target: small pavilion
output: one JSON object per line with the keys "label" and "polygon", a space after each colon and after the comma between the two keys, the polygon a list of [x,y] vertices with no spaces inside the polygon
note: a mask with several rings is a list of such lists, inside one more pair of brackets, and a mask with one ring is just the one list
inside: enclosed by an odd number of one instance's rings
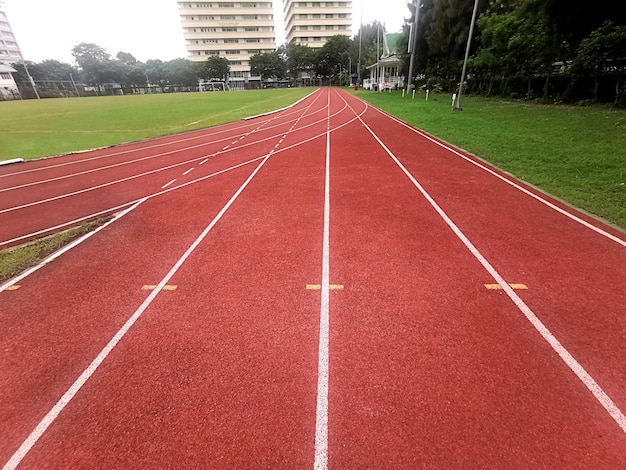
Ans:
{"label": "small pavilion", "polygon": [[400,89],[404,88],[404,76],[400,75],[402,64],[402,58],[399,52],[402,33],[391,33],[387,34],[383,34],[383,50],[379,60],[366,68],[370,71],[370,78],[363,81],[363,87],[367,89],[373,89],[379,91],[383,91],[393,89]]}

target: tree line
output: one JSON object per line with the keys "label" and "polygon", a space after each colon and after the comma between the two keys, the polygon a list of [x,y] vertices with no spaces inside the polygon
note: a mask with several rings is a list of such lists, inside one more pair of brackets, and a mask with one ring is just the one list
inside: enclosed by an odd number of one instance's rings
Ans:
{"label": "tree line", "polygon": [[[612,0],[595,0],[591,2],[580,0],[479,0],[475,35],[468,64],[467,90],[479,94],[543,99],[547,102],[577,102],[583,100],[609,102],[626,107],[624,78],[626,74],[626,9]],[[417,66],[414,81],[415,85],[452,92],[459,87],[460,71],[466,45],[474,0],[421,0],[418,19],[416,57]],[[414,17],[408,19],[404,29],[407,37],[409,25]],[[418,1],[413,1],[413,16]]]}
{"label": "tree line", "polygon": [[[478,0],[478,14],[464,89],[471,93],[568,102],[589,101],[609,102],[626,107],[626,9],[612,0],[595,0],[591,3],[583,0]],[[93,86],[105,83],[119,83],[122,87],[196,88],[199,80],[227,80],[230,67],[227,58],[212,56],[200,63],[181,59],[164,62],[159,60],[137,61],[130,53],[120,52],[114,57],[98,45],[82,43],[72,48],[75,66],[51,60],[27,64],[35,81],[67,81],[70,75],[77,81]],[[408,82],[412,86],[453,93],[459,87],[460,75],[475,0],[410,0],[398,53],[403,65],[401,73],[407,77],[409,58],[407,51],[410,27],[419,8],[415,47],[415,72]],[[376,21],[362,26],[353,39],[342,35],[332,36],[321,49],[313,49],[301,44],[287,44],[271,52],[255,54],[250,60],[251,73],[266,82],[296,84],[347,84],[357,78],[363,79],[369,76],[367,66],[374,64],[381,53],[384,25]],[[20,63],[14,65],[20,89],[28,89],[29,82]]]}

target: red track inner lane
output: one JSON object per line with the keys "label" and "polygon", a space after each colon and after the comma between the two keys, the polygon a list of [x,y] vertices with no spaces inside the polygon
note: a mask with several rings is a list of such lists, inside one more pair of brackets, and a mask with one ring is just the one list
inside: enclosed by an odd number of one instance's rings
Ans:
{"label": "red track inner lane", "polygon": [[[209,129],[210,139],[233,132],[233,149],[208,160],[155,173],[103,195],[77,196],[57,221],[159,191],[102,231],[19,282],[19,290],[0,290],[0,453],[0,460],[26,468],[266,467],[317,468],[556,468],[626,468],[626,433],[503,291],[484,288],[495,281],[363,124],[367,124],[508,283],[527,283],[528,290],[516,292],[623,411],[626,407],[622,338],[626,328],[623,313],[624,248],[575,222],[339,90],[320,90],[293,108],[278,115],[256,119],[255,131],[237,143],[247,123]],[[318,448],[316,422],[319,417],[318,374],[324,218],[327,115],[330,119],[330,260],[327,454]],[[141,313],[83,382],[78,378],[133,313]],[[11,218],[20,227],[41,214],[42,204]],[[44,418],[76,383],[78,387],[52,418]],[[199,181],[195,180],[270,153],[268,157]],[[162,283],[175,290],[145,291],[142,286]],[[151,166],[123,165],[131,176]],[[110,150],[70,157],[90,161],[90,157]],[[118,171],[103,170],[101,182]],[[185,161],[182,153],[170,161]]]}

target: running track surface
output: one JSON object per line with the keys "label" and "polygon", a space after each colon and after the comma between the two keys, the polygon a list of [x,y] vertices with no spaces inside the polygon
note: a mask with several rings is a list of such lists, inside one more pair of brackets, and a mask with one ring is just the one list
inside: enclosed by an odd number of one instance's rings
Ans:
{"label": "running track surface", "polygon": [[47,264],[0,287],[0,462],[12,468],[626,468],[626,245],[624,234],[569,208],[339,90],[323,88],[286,110],[225,126],[0,169],[0,246],[10,246],[98,215],[115,215],[111,222]]}

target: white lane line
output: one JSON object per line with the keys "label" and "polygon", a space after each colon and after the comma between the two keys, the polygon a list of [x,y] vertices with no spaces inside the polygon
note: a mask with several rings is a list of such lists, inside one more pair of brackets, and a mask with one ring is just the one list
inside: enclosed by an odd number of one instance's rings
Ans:
{"label": "white lane line", "polygon": [[226,146],[221,150],[227,150],[230,146],[231,145],[228,145]]}
{"label": "white lane line", "polygon": [[161,189],[165,189],[166,188],[172,184],[177,180],[175,179],[172,180],[161,187]]}
{"label": "white lane line", "polygon": [[[35,236],[50,232],[56,229],[65,227],[75,222],[79,222],[123,208],[140,200],[140,198],[96,213],[61,224],[8,240],[0,242],[0,246],[7,245],[21,240],[25,240]],[[206,176],[169,188],[163,191],[159,191],[143,197],[142,198],[148,199],[162,195],[174,190],[177,190],[227,172],[254,162],[264,157],[257,157],[252,159],[216,172]],[[308,143],[326,135],[325,130],[324,132],[313,136],[295,143],[275,152],[275,154],[287,151]],[[365,108],[361,113],[350,120],[332,129],[331,132],[335,132],[357,120],[359,116],[363,115],[368,110],[368,104],[364,102]],[[294,121],[288,132],[291,132],[299,122],[300,118]],[[206,158],[201,164],[209,160]],[[308,125],[303,127],[306,128],[311,127]]]}
{"label": "white lane line", "polygon": [[[249,124],[247,122],[240,126],[229,127],[232,123],[226,123],[216,129],[225,128],[217,131],[185,138],[179,139],[133,149],[120,151],[79,160],[50,165],[32,169],[0,175],[0,178],[8,177],[27,173],[43,171],[50,169],[97,160],[110,157],[147,150],[202,138],[206,138],[233,131],[238,131],[241,129],[250,128],[254,123]],[[313,95],[315,91],[286,107],[266,114],[278,113],[278,115],[274,116],[266,121],[266,124],[278,118],[298,113],[298,110],[292,109],[298,105],[303,101]],[[166,139],[172,136],[164,136],[147,139],[144,141],[131,142],[115,144],[110,147],[126,145],[132,145],[143,142],[152,142],[158,140]],[[179,151],[195,148],[228,139],[233,137],[227,136],[219,140],[180,149]],[[76,155],[93,151],[99,149],[91,149],[72,152],[64,155]],[[202,131],[195,130],[187,132],[197,134]],[[291,108],[292,112],[287,113],[283,112]],[[44,157],[39,160],[47,159],[51,157]],[[250,132],[242,136],[242,138],[250,134]],[[246,121],[245,117],[242,121]],[[159,155],[151,155],[154,157]],[[252,119],[253,117],[247,118]]]}
{"label": "white lane line", "polygon": [[[53,197],[3,209],[0,210],[0,214],[53,201],[99,189],[116,184],[120,183],[151,174],[195,162],[200,159],[206,157],[205,156],[184,161],[138,174],[133,175],[98,185]],[[275,139],[277,136],[275,135],[245,144],[235,149],[231,148],[227,151],[239,150],[251,146]],[[298,130],[303,130],[318,124],[321,120],[302,127]],[[220,155],[224,151],[219,151],[207,156],[210,158]],[[301,120],[301,116],[294,121],[291,130]],[[301,142],[300,144],[308,141],[308,139]],[[263,126],[258,126],[257,129],[259,129]],[[339,114],[342,110],[335,114]]]}
{"label": "white lane line", "polygon": [[595,397],[621,429],[626,434],[626,417],[623,413],[599,385],[539,319],[480,252],[454,223],[443,210],[389,149],[385,145],[382,141],[367,125],[363,120],[359,118],[364,126],[405,174],[455,234],[506,293],[533,326]]}
{"label": "white lane line", "polygon": [[[212,221],[192,244],[140,306],[114,336],[105,347],[39,423],[5,465],[2,470],[14,470],[32,448],[47,429],[68,404],[121,340],[163,289],[190,255],[208,234],[243,191],[267,161],[276,152],[272,150],[264,157],[260,163]],[[316,100],[303,111],[297,123]]]}
{"label": "white lane line", "polygon": [[330,218],[330,95],[328,91],[328,108],[326,140],[325,181],[323,238],[322,267],[320,323],[318,361],[318,375],[316,417],[315,454],[314,470],[324,470],[328,468],[328,395],[329,373],[329,302],[330,280],[329,246]]}
{"label": "white lane line", "polygon": [[52,227],[1,242],[0,247],[6,245],[23,240],[54,231],[67,226],[103,215],[112,213],[117,210],[121,209],[142,200],[147,200],[191,185],[245,166],[265,157],[261,156],[210,174],[182,184],[159,191],[138,199],[95,213]]}
{"label": "white lane line", "polygon": [[621,245],[626,247],[626,241],[619,238],[567,211],[559,207],[547,200],[523,187],[515,182],[510,180],[483,164],[461,153],[455,149],[443,143],[438,141],[425,133],[411,126],[395,117],[388,114],[376,108],[375,109],[380,113],[419,135],[487,172],[515,188],[561,214],[607,238]]}
{"label": "white lane line", "polygon": [[271,156],[271,151],[261,162],[225,205],[217,215],[185,252],[140,306],[113,337],[97,356],[39,423],[5,465],[2,470],[14,470],[43,434],[88,380],[135,323],[141,316],[192,253],[227,211]]}
{"label": "white lane line", "polygon": [[83,242],[100,231],[104,229],[130,212],[146,200],[145,198],[138,201],[130,207],[116,215],[112,219],[106,223],[78,238],[46,258],[40,263],[28,269],[18,276],[0,285],[0,292],[8,289],[28,276],[54,260],[71,249]]}
{"label": "white lane line", "polygon": [[206,163],[209,159],[210,158],[207,158],[203,160],[203,161],[198,164],[201,165],[202,165]]}
{"label": "white lane line", "polygon": [[191,172],[194,171],[195,168],[193,167],[189,169],[183,173],[183,176],[185,176]]}

